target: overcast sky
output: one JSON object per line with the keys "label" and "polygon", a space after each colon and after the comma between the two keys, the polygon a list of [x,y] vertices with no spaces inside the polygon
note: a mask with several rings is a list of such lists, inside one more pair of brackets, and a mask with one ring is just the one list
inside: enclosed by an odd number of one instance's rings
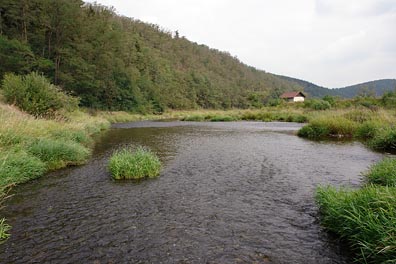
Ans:
{"label": "overcast sky", "polygon": [[241,0],[97,0],[98,3],[115,7],[119,14],[156,24],[165,29],[173,31],[178,30],[180,34],[192,41],[231,53],[245,63],[268,72],[299,78],[327,87],[340,87],[372,80],[387,78],[396,78],[396,0]]}

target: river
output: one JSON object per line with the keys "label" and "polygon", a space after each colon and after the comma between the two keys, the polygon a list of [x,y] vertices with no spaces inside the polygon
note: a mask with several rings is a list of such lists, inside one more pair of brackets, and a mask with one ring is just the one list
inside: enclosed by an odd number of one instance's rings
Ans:
{"label": "river", "polygon": [[[3,212],[12,226],[11,237],[6,243],[0,246],[0,261],[7,263],[245,263],[350,263],[349,253],[320,227],[318,209],[314,201],[315,188],[319,185],[326,185],[358,187],[363,183],[361,173],[381,158],[381,154],[373,152],[356,142],[315,142],[296,137],[295,132],[301,125],[292,123],[233,122],[225,123],[167,122],[139,122],[117,125],[98,137],[92,159],[84,166],[67,168],[47,175],[42,178],[15,188],[14,193]],[[163,168],[159,178],[135,182],[113,182],[107,169],[107,162],[112,152],[124,146],[148,146],[163,160]]]}

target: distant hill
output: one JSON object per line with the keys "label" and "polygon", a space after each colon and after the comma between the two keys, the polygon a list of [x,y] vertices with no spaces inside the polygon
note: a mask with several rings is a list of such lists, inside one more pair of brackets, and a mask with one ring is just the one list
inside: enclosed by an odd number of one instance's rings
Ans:
{"label": "distant hill", "polygon": [[396,79],[385,79],[372,81],[354,85],[341,88],[337,88],[331,89],[325,87],[319,86],[310,82],[286,76],[275,75],[280,78],[296,84],[302,87],[304,91],[308,96],[316,98],[320,98],[326,95],[337,96],[344,98],[352,98],[358,95],[362,95],[364,94],[377,96],[381,96],[387,91],[391,91],[396,89]]}
{"label": "distant hill", "polygon": [[351,98],[356,96],[360,94],[371,94],[375,96],[382,96],[385,92],[389,91],[394,90],[396,89],[396,79],[384,79],[380,80],[377,80],[363,83],[345,87],[343,88],[339,88],[333,89],[339,96],[347,98]]}

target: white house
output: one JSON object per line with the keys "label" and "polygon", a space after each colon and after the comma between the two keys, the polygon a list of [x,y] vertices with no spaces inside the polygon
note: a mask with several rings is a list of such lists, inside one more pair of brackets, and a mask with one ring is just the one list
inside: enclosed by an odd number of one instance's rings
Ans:
{"label": "white house", "polygon": [[301,92],[284,92],[280,97],[281,99],[285,99],[290,102],[304,102],[306,96]]}

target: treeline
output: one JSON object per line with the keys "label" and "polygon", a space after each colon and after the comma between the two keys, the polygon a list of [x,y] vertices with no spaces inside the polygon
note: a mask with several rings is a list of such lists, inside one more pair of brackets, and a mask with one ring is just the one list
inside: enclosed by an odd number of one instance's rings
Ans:
{"label": "treeline", "polygon": [[300,86],[244,64],[230,54],[191,42],[178,34],[162,29],[158,26],[117,15],[114,9],[96,4],[88,4],[78,0],[1,0],[0,5],[0,79],[7,72],[25,74],[34,71],[44,74],[52,82],[68,92],[81,98],[80,104],[87,107],[114,110],[127,110],[145,112],[160,112],[167,108],[177,109],[200,108],[243,108],[257,106],[287,90],[301,90]]}

